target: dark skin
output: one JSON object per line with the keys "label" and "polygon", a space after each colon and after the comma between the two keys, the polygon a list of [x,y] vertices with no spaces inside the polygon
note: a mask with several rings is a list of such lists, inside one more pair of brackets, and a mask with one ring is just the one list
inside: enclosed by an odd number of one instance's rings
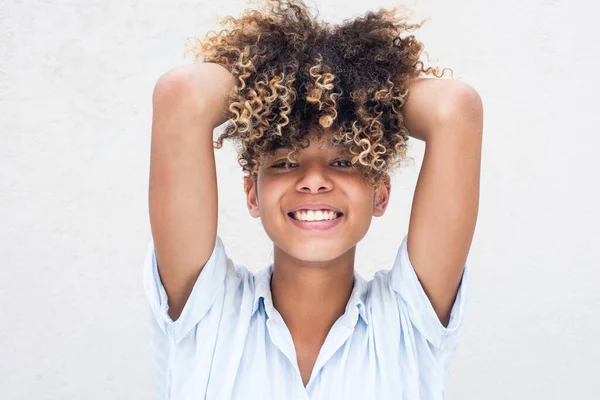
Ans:
{"label": "dark skin", "polygon": [[[282,149],[267,159],[260,168],[257,179],[245,177],[245,188],[249,211],[253,218],[260,217],[266,232],[274,244],[274,270],[271,283],[271,288],[274,306],[282,316],[293,338],[302,380],[306,387],[320,350],[333,324],[344,312],[353,288],[354,266],[356,245],[367,233],[373,216],[379,217],[383,215],[387,206],[391,189],[388,176],[383,186],[384,190],[375,193],[374,187],[363,178],[359,169],[350,167],[347,159],[342,157],[340,149],[327,147],[326,142],[331,136],[328,132],[319,143],[312,137],[309,147],[296,154],[296,162],[284,168],[288,150]],[[304,230],[296,227],[286,214],[290,209],[307,202],[325,202],[341,210],[344,214],[338,225],[329,230]]]}

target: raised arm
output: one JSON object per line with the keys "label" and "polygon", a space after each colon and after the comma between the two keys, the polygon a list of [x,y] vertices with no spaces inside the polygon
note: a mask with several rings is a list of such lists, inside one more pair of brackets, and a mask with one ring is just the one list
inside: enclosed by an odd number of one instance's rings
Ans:
{"label": "raised arm", "polygon": [[483,120],[483,109],[481,99],[476,91],[464,82],[439,79],[424,78],[413,81],[409,87],[408,100],[401,110],[411,136],[426,142],[425,154],[414,195],[407,239],[409,259],[441,323],[446,327],[449,322],[451,309],[456,297],[474,233],[478,211]]}
{"label": "raised arm", "polygon": [[162,75],[156,83],[152,97],[153,110],[149,186],[149,210],[151,227],[160,277],[168,297],[169,315],[173,321],[179,317],[197,279],[212,252],[216,241],[218,204],[217,180],[213,144],[213,130],[225,121],[226,94],[233,88],[234,78],[223,66],[209,63],[200,63],[175,68]]}

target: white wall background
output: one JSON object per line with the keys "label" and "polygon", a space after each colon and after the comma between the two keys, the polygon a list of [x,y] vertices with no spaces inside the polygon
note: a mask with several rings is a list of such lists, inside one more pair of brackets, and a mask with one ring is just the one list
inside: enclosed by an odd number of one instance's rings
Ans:
{"label": "white wall background", "polygon": [[[155,396],[147,331],[147,309],[141,281],[142,263],[150,233],[147,203],[151,117],[151,95],[156,78],[169,69],[192,61],[183,57],[185,38],[217,28],[216,17],[237,14],[252,4],[241,1],[76,1],[62,2],[3,0],[0,4],[0,399],[149,399]],[[431,55],[433,65],[454,68],[455,76],[476,88],[484,101],[484,135],[479,218],[469,259],[474,270],[466,324],[449,383],[449,400],[588,399],[600,397],[600,263],[597,250],[600,244],[599,135],[599,4],[591,0],[426,1],[417,2],[417,8],[431,19],[416,34]],[[270,261],[272,247],[258,220],[251,219],[245,205],[241,172],[231,145],[216,151],[219,186],[219,231],[230,257],[256,271]],[[424,150],[424,143],[414,140],[410,151],[417,163],[394,178],[390,205],[384,218],[374,218],[370,231],[357,248],[357,269],[369,280],[377,269],[389,269],[408,224],[412,197]],[[400,3],[393,1],[314,0],[322,19],[334,22]]]}

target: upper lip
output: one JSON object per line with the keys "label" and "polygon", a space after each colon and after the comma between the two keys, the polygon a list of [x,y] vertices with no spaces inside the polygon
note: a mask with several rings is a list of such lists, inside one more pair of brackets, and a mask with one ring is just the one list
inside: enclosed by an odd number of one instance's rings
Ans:
{"label": "upper lip", "polygon": [[323,203],[305,203],[295,207],[288,212],[293,212],[301,210],[329,210],[344,214],[338,209],[329,204]]}

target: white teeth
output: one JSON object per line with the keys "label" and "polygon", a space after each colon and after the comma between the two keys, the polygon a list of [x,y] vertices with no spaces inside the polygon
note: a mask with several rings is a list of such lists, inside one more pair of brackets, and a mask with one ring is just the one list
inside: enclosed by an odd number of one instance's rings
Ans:
{"label": "white teeth", "polygon": [[306,211],[297,211],[293,213],[296,220],[300,220],[307,221],[316,221],[336,219],[337,213],[333,211],[325,210],[317,210],[315,211],[311,210]]}

